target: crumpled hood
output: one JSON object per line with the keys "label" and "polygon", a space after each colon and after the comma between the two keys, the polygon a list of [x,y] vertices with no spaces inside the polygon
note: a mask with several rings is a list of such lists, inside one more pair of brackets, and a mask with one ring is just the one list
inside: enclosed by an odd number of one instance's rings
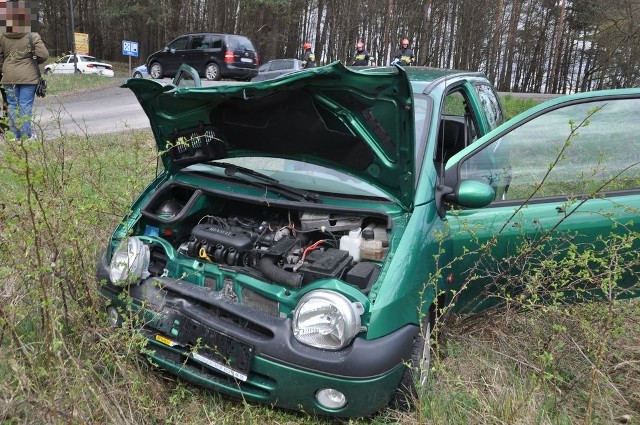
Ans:
{"label": "crumpled hood", "polygon": [[170,173],[191,164],[229,157],[268,156],[300,160],[342,170],[364,180],[386,192],[406,208],[410,208],[414,190],[414,117],[409,79],[401,68],[380,70],[356,71],[347,68],[338,61],[326,66],[289,74],[277,79],[253,83],[230,83],[191,88],[177,87],[146,79],[129,79],[121,86],[130,88],[136,95],[148,117],[160,152],[171,152],[176,146],[176,141],[184,141],[187,134],[191,136],[199,132],[214,134],[215,146],[202,148],[200,141],[188,148],[195,152],[190,156],[163,155],[164,166]]}

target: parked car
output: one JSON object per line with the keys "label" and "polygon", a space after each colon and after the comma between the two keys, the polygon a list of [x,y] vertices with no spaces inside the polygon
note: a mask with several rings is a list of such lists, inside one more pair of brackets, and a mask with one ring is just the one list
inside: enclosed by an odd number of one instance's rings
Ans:
{"label": "parked car", "polygon": [[44,70],[45,74],[55,73],[68,74],[78,73],[87,74],[95,74],[108,77],[113,77],[114,73],[112,65],[100,61],[96,58],[92,56],[79,54],[75,55],[76,61],[74,65],[74,55],[68,55],[64,56],[52,63],[45,65]]}
{"label": "parked car", "polygon": [[[186,89],[163,87],[153,80],[131,79],[124,84],[135,93],[150,120],[164,167],[138,198],[113,233],[97,269],[100,291],[108,300],[107,317],[114,327],[126,320],[148,341],[145,353],[157,365],[188,381],[241,399],[331,416],[354,417],[371,415],[395,399],[411,398],[425,382],[429,369],[431,328],[442,305],[455,312],[479,308],[509,289],[509,275],[520,276],[524,266],[539,268],[535,257],[545,251],[561,259],[567,242],[593,248],[640,229],[640,140],[640,89],[600,91],[553,99],[503,124],[503,111],[493,86],[482,73],[412,67],[353,70],[336,63],[265,82]],[[637,284],[637,274],[616,276],[617,285]],[[523,245],[549,248],[536,250],[519,263]],[[617,252],[637,255],[636,246]]]}
{"label": "parked car", "polygon": [[271,79],[285,74],[303,69],[301,60],[297,59],[274,59],[262,65],[258,68],[258,74],[250,80],[253,82]]}
{"label": "parked car", "polygon": [[132,74],[132,78],[149,78],[150,76],[147,70],[147,66],[145,65],[141,65],[133,69]]}
{"label": "parked car", "polygon": [[240,80],[249,80],[257,74],[257,68],[259,64],[258,55],[250,39],[241,35],[210,33],[195,33],[182,35],[173,40],[162,49],[150,55],[147,59],[146,64],[150,74],[155,79],[173,76],[181,64],[185,63],[197,70],[201,77],[211,80],[218,80],[222,78],[230,78]]}

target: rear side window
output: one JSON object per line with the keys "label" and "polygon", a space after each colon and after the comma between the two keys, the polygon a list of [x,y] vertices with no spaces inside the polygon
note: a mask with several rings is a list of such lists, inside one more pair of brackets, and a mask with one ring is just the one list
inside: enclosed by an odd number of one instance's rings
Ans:
{"label": "rear side window", "polygon": [[205,35],[203,34],[199,34],[197,35],[193,35],[191,39],[191,49],[199,49],[208,48],[208,46],[206,42],[205,41]]}
{"label": "rear side window", "polygon": [[222,38],[218,35],[216,35],[210,34],[206,36],[205,41],[204,43],[208,45],[208,48],[222,49]]}

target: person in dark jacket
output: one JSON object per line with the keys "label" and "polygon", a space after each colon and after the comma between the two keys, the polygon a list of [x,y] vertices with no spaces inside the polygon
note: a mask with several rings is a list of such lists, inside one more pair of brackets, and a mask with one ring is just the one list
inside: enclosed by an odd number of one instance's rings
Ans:
{"label": "person in dark jacket", "polygon": [[302,61],[303,69],[312,68],[316,66],[315,60],[315,56],[312,50],[311,49],[311,43],[307,42],[305,42],[303,46],[304,54],[303,52],[303,57]]}
{"label": "person in dark jacket", "polygon": [[17,138],[32,138],[31,120],[36,88],[39,79],[36,64],[32,56],[31,43],[33,44],[33,53],[39,65],[48,59],[49,54],[39,34],[34,32],[29,32],[30,11],[23,9],[7,9],[7,20],[14,24],[6,27],[8,32],[0,35],[0,71],[2,75],[0,82],[4,88],[8,104],[9,120],[9,128]]}
{"label": "person in dark jacket", "polygon": [[360,41],[356,46],[356,53],[354,61],[352,66],[368,66],[372,59],[369,53],[365,48],[364,43]]}
{"label": "person in dark jacket", "polygon": [[407,66],[414,65],[415,59],[414,54],[412,49],[408,47],[409,45],[409,40],[405,37],[401,42],[401,48],[396,52],[394,56],[394,60],[391,65],[398,64],[402,66]]}

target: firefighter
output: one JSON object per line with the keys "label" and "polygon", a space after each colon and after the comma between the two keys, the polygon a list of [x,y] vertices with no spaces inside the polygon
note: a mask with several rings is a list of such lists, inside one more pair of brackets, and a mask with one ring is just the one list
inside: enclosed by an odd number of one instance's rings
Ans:
{"label": "firefighter", "polygon": [[409,46],[409,40],[405,37],[401,42],[401,48],[396,52],[393,60],[392,65],[398,64],[402,66],[409,66],[414,65],[415,58],[413,51]]}
{"label": "firefighter", "polygon": [[307,42],[306,41],[303,45],[303,49],[304,51],[303,55],[302,64],[304,69],[310,68],[314,68],[316,65],[315,60],[315,56],[312,50],[311,49],[311,43]]}
{"label": "firefighter", "polygon": [[365,48],[364,43],[360,41],[357,44],[357,48],[355,58],[352,66],[367,66],[371,60],[373,60],[369,53]]}

